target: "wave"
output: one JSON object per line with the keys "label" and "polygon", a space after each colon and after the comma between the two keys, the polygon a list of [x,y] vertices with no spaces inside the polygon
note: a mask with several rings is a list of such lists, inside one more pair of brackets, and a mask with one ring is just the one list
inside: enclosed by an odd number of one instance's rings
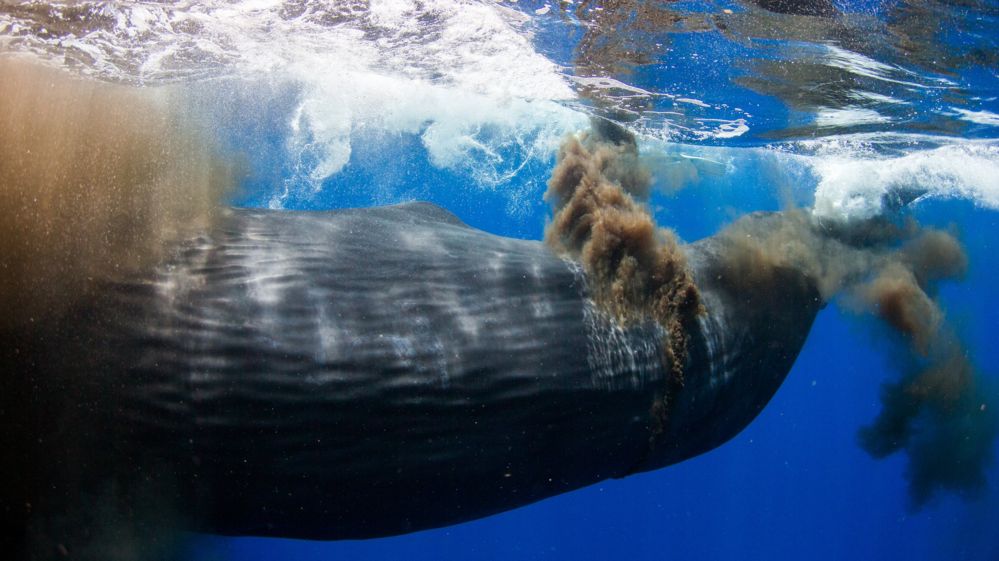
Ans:
{"label": "wave", "polygon": [[872,217],[905,205],[917,204],[921,201],[937,198],[964,199],[988,209],[999,210],[999,184],[994,180],[999,174],[999,143],[992,141],[968,141],[950,140],[941,144],[897,154],[881,154],[868,143],[856,139],[842,138],[812,145],[812,155],[796,157],[815,177],[814,212],[819,216],[851,219]]}
{"label": "wave", "polygon": [[[816,217],[849,220],[860,220],[913,208],[929,200],[948,199],[966,200],[984,209],[999,210],[999,142],[984,140],[964,140],[912,135],[852,135],[818,140],[774,144],[759,148],[710,146],[671,143],[642,137],[642,160],[653,173],[653,189],[666,197],[661,203],[667,207],[699,203],[688,201],[670,202],[669,198],[694,196],[678,193],[691,189],[723,205],[739,205],[746,197],[753,198],[757,205],[742,210],[757,210],[761,201],[771,209],[790,206],[808,207]],[[707,223],[705,229],[696,229],[700,236],[733,219],[731,208],[707,208],[696,220]]]}

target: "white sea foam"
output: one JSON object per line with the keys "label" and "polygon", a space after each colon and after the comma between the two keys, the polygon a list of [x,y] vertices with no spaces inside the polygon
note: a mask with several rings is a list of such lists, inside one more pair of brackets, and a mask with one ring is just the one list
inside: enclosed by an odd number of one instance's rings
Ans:
{"label": "white sea foam", "polygon": [[[534,51],[528,39],[514,27],[514,16],[481,3],[440,1],[427,3],[372,1],[369,11],[354,24],[335,29],[323,28],[289,46],[278,46],[253,34],[238,35],[250,44],[239,49],[244,52],[259,51],[259,57],[247,62],[251,70],[275,69],[279,74],[302,84],[302,95],[287,142],[293,160],[312,162],[306,175],[292,178],[293,188],[319,189],[325,179],[341,171],[350,159],[353,137],[359,133],[418,134],[433,165],[469,175],[474,185],[495,186],[511,179],[520,170],[503,156],[513,149],[519,163],[549,158],[564,135],[585,125],[585,117],[557,103],[575,96],[554,65]],[[288,30],[276,34],[282,38],[295,35]],[[270,204],[280,206],[283,201],[278,196]],[[269,59],[280,56],[280,68]]]}
{"label": "white sea foam", "polygon": [[623,93],[624,95],[631,94],[645,97],[659,95],[653,92],[627,84],[616,79],[608,77],[594,76],[590,77],[576,76],[571,79],[576,83],[583,87],[588,88],[600,89],[615,92]]}
{"label": "white sea foam", "polygon": [[999,144],[980,142],[957,142],[929,149],[923,149],[894,157],[887,157],[850,150],[841,150],[831,147],[826,152],[797,158],[809,167],[817,178],[814,211],[817,215],[840,218],[858,218],[874,216],[882,212],[884,195],[901,190],[924,198],[960,198],[970,200],[984,207],[999,210]]}
{"label": "white sea foam", "polygon": [[947,139],[926,135],[857,134],[761,147],[734,147],[668,143],[649,138],[642,139],[642,160],[652,170],[656,186],[669,193],[691,188],[723,193],[733,189],[770,189],[779,201],[811,206],[814,214],[824,217],[849,220],[873,217],[892,210],[885,207],[886,195],[901,195],[894,200],[917,205],[930,199],[963,199],[985,208],[999,210],[999,141]]}
{"label": "white sea foam", "polygon": [[[309,83],[291,124],[292,133],[288,140],[290,151],[300,158],[311,154],[316,162],[307,175],[312,189],[319,189],[323,180],[339,172],[349,162],[354,134],[366,132],[418,135],[433,165],[469,175],[481,186],[496,186],[512,179],[522,166],[534,159],[543,160],[550,158],[565,134],[586,127],[586,117],[550,100],[509,97],[498,99],[489,95],[419,80],[407,79],[362,71],[314,79]],[[518,166],[506,160],[510,153],[517,153]]]}
{"label": "white sea foam", "polygon": [[734,120],[721,122],[715,130],[714,137],[720,139],[734,138],[742,135],[749,131],[749,127],[747,124],[745,119],[736,119]]}

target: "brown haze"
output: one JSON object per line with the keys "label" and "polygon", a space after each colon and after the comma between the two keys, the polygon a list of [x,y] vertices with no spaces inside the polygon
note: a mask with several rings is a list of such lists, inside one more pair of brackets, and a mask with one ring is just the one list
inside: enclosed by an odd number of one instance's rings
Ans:
{"label": "brown haze", "polygon": [[638,162],[637,146],[633,135],[596,120],[592,132],[567,139],[559,151],[557,165],[548,184],[546,198],[552,203],[555,213],[546,233],[546,241],[557,252],[580,262],[588,277],[595,302],[623,323],[655,320],[667,331],[663,352],[672,374],[665,394],[653,412],[658,424],[654,432],[661,432],[672,395],[682,387],[690,328],[701,310],[699,295],[686,265],[686,260],[673,232],[657,227],[645,207],[635,200],[648,196],[651,176]]}
{"label": "brown haze", "polygon": [[[741,285],[751,294],[755,287],[772,283],[780,267],[796,268],[814,281],[825,301],[838,298],[844,309],[880,318],[908,350],[900,378],[883,386],[881,414],[858,435],[863,448],[877,458],[903,449],[909,457],[908,477],[914,505],[921,505],[941,488],[968,495],[983,489],[997,428],[993,407],[995,392],[973,366],[932,293],[936,282],[961,277],[968,265],[962,246],[951,232],[921,227],[916,222],[880,218],[848,222],[819,220],[804,210],[794,209],[736,221],[718,235],[724,266],[737,291]],[[565,140],[546,194],[556,213],[545,237],[555,250],[580,262],[590,278],[595,301],[624,322],[651,317],[667,328],[666,353],[675,372],[674,388],[668,389],[662,406],[668,407],[671,393],[682,386],[688,327],[700,311],[699,297],[674,234],[657,226],[644,206],[635,201],[648,195],[652,179],[640,164],[634,136],[603,121],[594,121],[593,131]]]}
{"label": "brown haze", "polygon": [[686,326],[700,310],[699,297],[676,237],[671,231],[657,227],[649,213],[635,198],[647,196],[651,177],[637,164],[637,148],[631,136],[612,139],[593,131],[579,139],[570,137],[561,148],[546,196],[555,208],[555,215],[546,233],[546,242],[559,252],[580,261],[591,281],[595,300],[622,322],[653,318],[668,330],[670,340],[666,350],[675,372],[681,377],[686,345]]}
{"label": "brown haze", "polygon": [[168,90],[129,87],[86,80],[24,58],[0,58],[0,216],[0,309],[4,310],[0,330],[55,314],[86,292],[95,280],[111,278],[158,260],[169,240],[207,227],[225,190],[232,184],[232,170],[219,162],[210,145],[181,116]]}
{"label": "brown haze", "polygon": [[997,421],[992,408],[995,392],[973,367],[962,345],[946,322],[946,315],[932,295],[936,281],[960,278],[967,267],[967,257],[953,233],[921,227],[913,222],[898,225],[884,219],[843,222],[821,221],[801,210],[790,210],[771,216],[769,221],[738,221],[722,233],[734,277],[748,283],[766,282],[775,265],[797,268],[815,280],[826,302],[838,296],[845,309],[876,316],[902,340],[909,352],[899,380],[885,384],[882,391],[882,410],[875,422],[859,431],[860,446],[877,458],[903,449],[909,457],[908,476],[914,506],[924,504],[940,488],[971,496],[985,486],[985,470],[991,461]]}

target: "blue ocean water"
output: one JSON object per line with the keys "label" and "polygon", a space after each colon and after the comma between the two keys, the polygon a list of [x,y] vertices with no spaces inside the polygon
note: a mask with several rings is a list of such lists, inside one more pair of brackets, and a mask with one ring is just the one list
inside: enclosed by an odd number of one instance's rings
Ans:
{"label": "blue ocean water", "polygon": [[[246,175],[231,203],[237,206],[319,210],[428,200],[452,211],[469,225],[500,235],[539,240],[552,213],[543,195],[561,137],[586,128],[591,115],[612,119],[635,133],[656,182],[648,205],[658,222],[693,242],[749,212],[798,206],[845,219],[893,213],[956,232],[969,256],[965,278],[941,284],[937,298],[983,376],[999,383],[999,298],[994,281],[999,260],[999,6],[989,1],[892,0],[817,2],[520,2],[395,3],[250,2],[168,6],[158,3],[83,3],[113,22],[56,37],[37,30],[54,12],[5,10],[0,29],[7,49],[43,52],[98,78],[181,89],[190,112],[225,148],[245,161]],[[999,469],[991,463],[988,488],[970,499],[943,492],[918,509],[909,501],[904,454],[874,460],[857,445],[857,430],[878,415],[880,385],[898,377],[898,341],[881,325],[834,302],[821,312],[791,373],[763,413],[734,440],[707,454],[657,472],[611,481],[482,520],[398,537],[363,541],[317,542],[254,538],[197,537],[188,555],[195,560],[562,559],[826,559],[999,560]],[[914,192],[901,208],[888,208],[886,194]],[[192,33],[174,24],[186,18],[202,26]]]}

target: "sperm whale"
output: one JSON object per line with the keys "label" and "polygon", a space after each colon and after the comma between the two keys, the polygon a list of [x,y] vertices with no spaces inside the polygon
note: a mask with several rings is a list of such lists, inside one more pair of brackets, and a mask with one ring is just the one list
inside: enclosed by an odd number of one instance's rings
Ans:
{"label": "sperm whale", "polygon": [[723,236],[683,247],[657,234],[649,216],[620,187],[639,195],[649,179],[636,161],[636,139],[606,123],[562,156],[549,198],[557,208],[548,242],[506,239],[469,227],[445,210],[425,203],[368,209],[309,212],[232,209],[224,201],[239,172],[186,118],[178,92],[95,83],[28,60],[0,59],[0,169],[0,493],[0,547],[14,558],[149,559],[174,557],[176,530],[324,539],[386,536],[476,519],[610,478],[650,470],[699,454],[731,438],[762,408],[791,366],[820,302],[813,282],[792,267],[775,267],[772,281],[747,289],[728,270]]}
{"label": "sperm whale", "polygon": [[183,125],[169,93],[89,82],[20,61],[0,61],[0,108],[0,392],[0,548],[14,559],[174,559],[185,529],[220,534],[332,539],[388,536],[480,518],[601,481],[667,466],[710,450],[734,436],[760,412],[790,370],[819,308],[841,293],[847,304],[880,317],[909,347],[913,368],[883,389],[883,413],[860,433],[860,445],[877,458],[903,450],[909,457],[909,484],[916,505],[943,489],[971,493],[982,488],[996,430],[990,386],[978,376],[932,295],[936,282],[960,276],[968,261],[953,234],[888,219],[836,224],[797,210],[744,216],[715,236],[687,245],[655,222],[646,205],[653,183],[631,133],[605,120],[565,139],[547,187],[553,213],[544,242],[508,239],[472,228],[441,208],[426,203],[321,212],[233,209],[223,202],[240,166],[219,155],[198,129]]}
{"label": "sperm whale", "polygon": [[157,501],[156,517],[167,512],[185,528],[214,533],[328,539],[386,536],[476,519],[611,478],[659,468],[705,452],[733,437],[763,408],[790,369],[821,303],[815,284],[795,269],[780,270],[775,282],[746,294],[719,271],[719,240],[709,238],[685,248],[706,309],[691,333],[684,386],[675,393],[658,432],[653,411],[670,380],[661,347],[662,327],[652,321],[623,327],[593,303],[587,278],[573,262],[558,257],[540,242],[503,238],[469,227],[438,206],[415,203],[381,208],[319,212],[228,210],[212,233],[183,243],[154,272],[106,283],[95,298],[74,308],[58,322],[21,336],[5,367],[32,374],[4,400],[10,418],[30,419],[13,428],[22,454],[4,481],[7,496],[33,505],[28,520],[47,509],[88,508],[93,498],[78,489]]}

